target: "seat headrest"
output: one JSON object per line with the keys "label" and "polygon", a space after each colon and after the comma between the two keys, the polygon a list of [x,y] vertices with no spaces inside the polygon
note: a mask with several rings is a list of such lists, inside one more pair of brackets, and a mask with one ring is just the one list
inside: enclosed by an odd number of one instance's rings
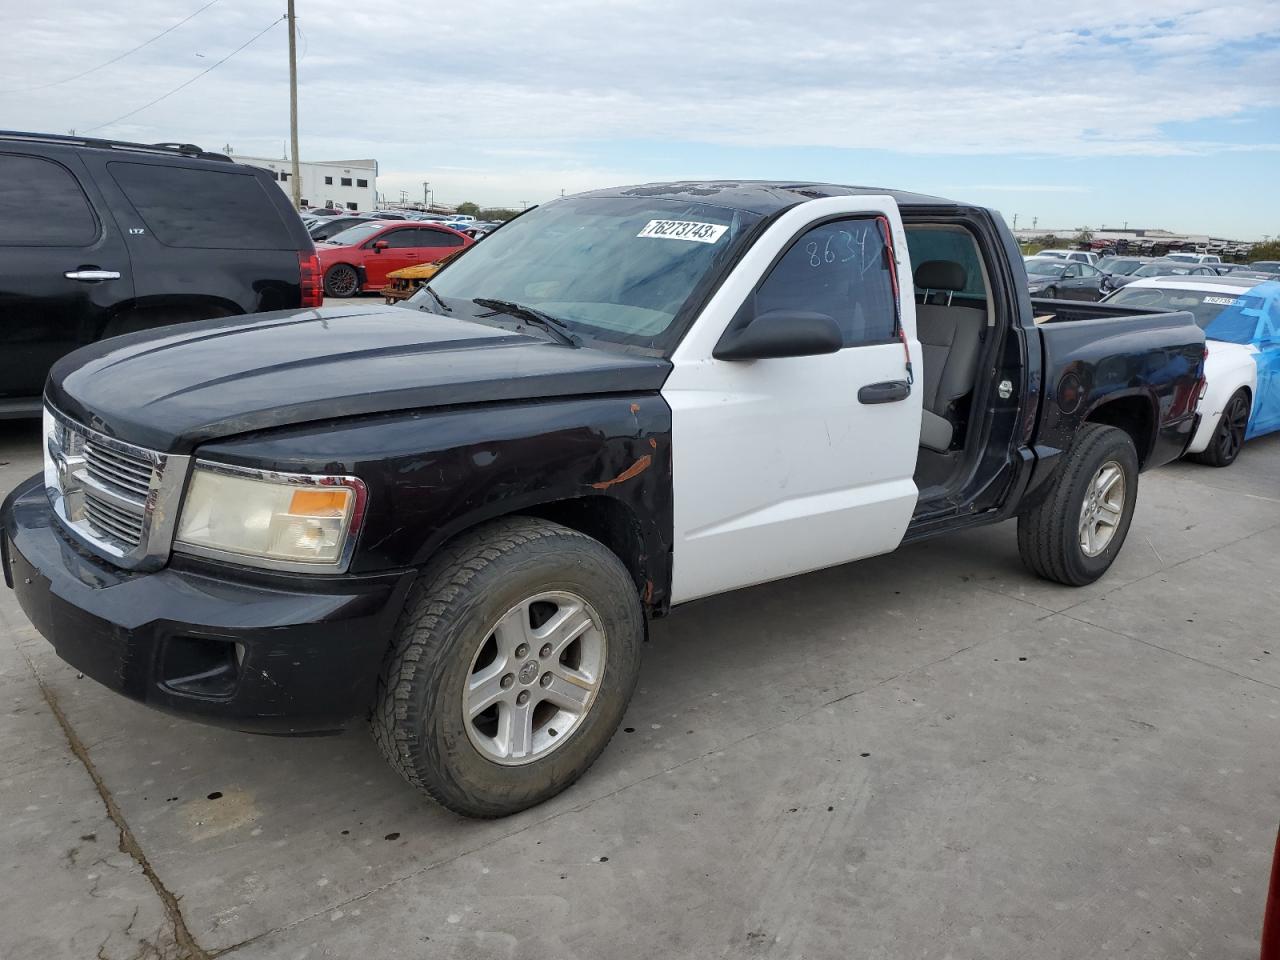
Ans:
{"label": "seat headrest", "polygon": [[931,260],[920,264],[915,271],[914,278],[916,287],[933,290],[961,291],[965,288],[967,281],[967,274],[963,266],[953,261]]}

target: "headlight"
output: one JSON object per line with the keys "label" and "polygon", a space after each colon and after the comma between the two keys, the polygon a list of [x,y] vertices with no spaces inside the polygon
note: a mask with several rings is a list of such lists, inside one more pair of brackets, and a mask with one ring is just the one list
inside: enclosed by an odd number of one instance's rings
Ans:
{"label": "headlight", "polygon": [[366,488],[356,477],[278,473],[197,461],[182,507],[175,546],[178,551],[253,565],[304,572],[337,572],[346,568],[364,512]]}

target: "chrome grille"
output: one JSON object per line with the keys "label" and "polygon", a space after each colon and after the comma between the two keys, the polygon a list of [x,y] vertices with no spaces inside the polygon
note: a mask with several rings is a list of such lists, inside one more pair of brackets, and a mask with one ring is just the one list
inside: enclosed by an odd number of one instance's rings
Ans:
{"label": "chrome grille", "polygon": [[168,557],[176,509],[189,458],[161,453],[127,443],[94,431],[47,407],[45,411],[45,486],[51,502],[65,529],[91,549],[126,568],[159,567]]}
{"label": "chrome grille", "polygon": [[121,490],[138,498],[140,506],[150,491],[150,485],[154,472],[151,462],[119,451],[113,451],[95,444],[91,441],[86,441],[84,447],[86,467],[90,475],[101,482],[113,485]]}

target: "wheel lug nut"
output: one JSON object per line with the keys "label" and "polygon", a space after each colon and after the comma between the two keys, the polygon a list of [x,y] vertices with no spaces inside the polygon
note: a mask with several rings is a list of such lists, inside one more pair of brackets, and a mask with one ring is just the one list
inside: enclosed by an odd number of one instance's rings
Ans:
{"label": "wheel lug nut", "polygon": [[544,659],[550,657],[552,652],[552,646],[548,643],[543,645],[539,652],[539,656]]}
{"label": "wheel lug nut", "polygon": [[549,672],[545,672],[540,679],[540,685],[545,688],[550,686],[552,682],[552,674]]}
{"label": "wheel lug nut", "polygon": [[520,643],[515,650],[515,656],[518,658],[522,658],[528,655],[529,649],[528,644]]}
{"label": "wheel lug nut", "polygon": [[521,691],[517,697],[517,704],[523,706],[529,701],[529,695],[528,691]]}
{"label": "wheel lug nut", "polygon": [[513,674],[506,674],[501,679],[500,683],[502,688],[507,689],[511,688],[514,684],[515,678]]}

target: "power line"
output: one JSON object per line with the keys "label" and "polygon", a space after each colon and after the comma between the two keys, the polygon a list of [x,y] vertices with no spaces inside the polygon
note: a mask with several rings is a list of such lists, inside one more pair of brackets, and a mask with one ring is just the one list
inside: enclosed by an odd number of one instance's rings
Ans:
{"label": "power line", "polygon": [[114,64],[169,34],[218,2],[220,0],[211,0],[194,12],[153,37],[115,57],[70,77],[42,84],[27,87],[4,90],[0,92],[5,93],[27,92],[44,89],[78,80],[108,66]]}
{"label": "power line", "polygon": [[281,16],[224,57],[207,68],[171,90],[141,106],[119,117],[101,124],[85,129],[83,133],[90,133],[129,118],[175,94],[204,76],[236,55],[265,34],[286,18]]}

